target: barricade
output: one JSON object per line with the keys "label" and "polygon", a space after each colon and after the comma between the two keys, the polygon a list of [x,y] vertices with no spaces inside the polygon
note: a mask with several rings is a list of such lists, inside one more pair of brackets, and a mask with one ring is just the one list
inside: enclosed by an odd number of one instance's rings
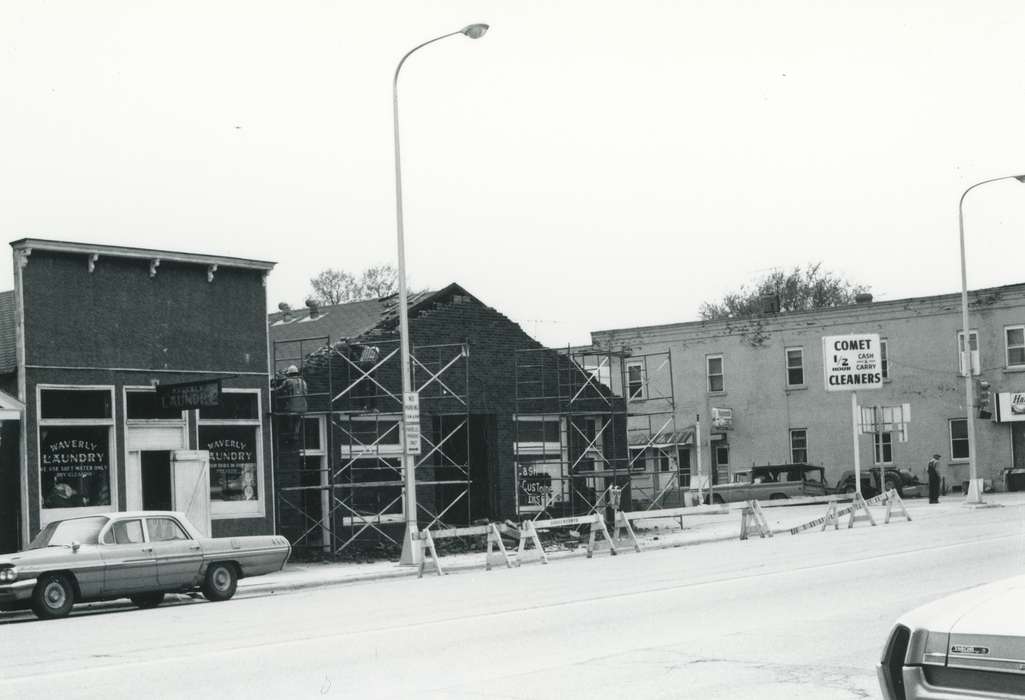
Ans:
{"label": "barricade", "polygon": [[[543,564],[548,564],[548,558],[538,535],[539,531],[563,527],[583,525],[590,525],[590,530],[586,556],[590,559],[593,555],[596,535],[600,532],[609,545],[610,554],[614,556],[618,553],[615,544],[610,536],[603,517],[599,514],[595,513],[587,516],[575,516],[544,520],[525,520],[520,527],[520,539],[517,551],[517,566],[524,561],[524,553],[528,551],[537,551]],[[528,550],[526,546],[528,542],[533,544],[535,550]]]}
{"label": "barricade", "polygon": [[503,557],[507,568],[512,568],[512,559],[503,542],[498,524],[494,523],[484,525],[456,528],[448,528],[432,531],[428,529],[421,530],[418,534],[421,551],[421,558],[418,573],[418,578],[422,578],[428,562],[428,554],[438,576],[444,575],[435,545],[435,540],[439,539],[469,536],[487,536],[487,545],[485,569],[491,570],[491,556],[497,550]]}
{"label": "barricade", "polygon": [[900,517],[911,520],[901,499],[894,489],[880,494],[869,499],[864,499],[860,494],[856,494],[849,505],[842,507],[838,507],[835,498],[830,501],[824,516],[795,527],[789,530],[792,536],[821,525],[824,531],[830,524],[837,530],[839,518],[849,514],[848,528],[852,527],[857,521],[866,520],[876,525],[868,506],[877,505],[887,503],[887,512],[885,522],[889,522],[893,507],[897,506],[901,513]]}
{"label": "barricade", "polygon": [[756,528],[761,538],[769,537],[773,537],[773,532],[769,526],[758,500],[747,501],[747,505],[742,509],[741,520],[740,540],[747,540],[749,529]]}
{"label": "barricade", "polygon": [[680,518],[682,524],[682,517],[690,516],[716,514],[720,515],[729,513],[729,509],[725,504],[636,511],[616,511],[614,531],[616,541],[621,540],[621,532],[626,531],[636,552],[640,552],[641,548],[631,523],[637,520],[667,518]]}

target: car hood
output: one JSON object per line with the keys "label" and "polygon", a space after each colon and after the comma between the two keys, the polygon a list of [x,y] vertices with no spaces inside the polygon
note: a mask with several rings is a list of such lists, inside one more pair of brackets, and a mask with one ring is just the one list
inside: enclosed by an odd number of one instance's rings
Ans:
{"label": "car hood", "polygon": [[901,618],[901,622],[914,631],[928,631],[928,637],[923,650],[925,663],[943,663],[953,668],[998,670],[1025,673],[1025,617],[1022,613],[1022,601],[1025,596],[1025,574],[963,591],[930,603],[912,611]]}

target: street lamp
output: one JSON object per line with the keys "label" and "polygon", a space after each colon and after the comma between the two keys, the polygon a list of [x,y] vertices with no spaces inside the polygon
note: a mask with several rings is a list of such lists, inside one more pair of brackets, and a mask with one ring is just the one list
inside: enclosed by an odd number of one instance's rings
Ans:
{"label": "street lamp", "polygon": [[[427,45],[448,37],[461,34],[473,39],[481,38],[489,28],[488,24],[476,23],[467,26],[460,30],[442,35],[418,45],[405,54],[398,63],[393,80],[393,111],[398,263],[399,313],[401,378],[404,408],[408,397],[412,392],[410,369],[409,338],[404,243],[401,164],[398,98],[398,81],[401,68],[410,55]],[[400,564],[419,564],[421,559],[419,548],[413,546],[413,541],[417,534],[417,504],[416,497],[415,460],[405,439],[405,410],[403,416],[403,452],[401,458],[405,492],[404,506],[406,525]]]}
{"label": "street lamp", "polygon": [[979,186],[994,182],[1013,179],[1025,184],[1025,175],[1013,175],[988,179],[974,184],[967,188],[962,195],[959,202],[959,227],[962,293],[961,291],[963,336],[962,362],[965,384],[966,407],[969,460],[969,490],[965,500],[966,504],[982,504],[982,486],[977,479],[977,465],[975,441],[973,376],[973,366],[971,360],[970,333],[968,308],[963,204],[968,193]]}

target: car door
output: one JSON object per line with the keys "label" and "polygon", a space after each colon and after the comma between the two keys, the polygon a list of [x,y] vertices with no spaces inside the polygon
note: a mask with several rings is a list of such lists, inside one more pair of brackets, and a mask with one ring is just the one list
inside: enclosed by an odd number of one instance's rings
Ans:
{"label": "car door", "polygon": [[202,561],[202,551],[199,542],[191,538],[177,520],[169,516],[152,516],[146,518],[147,531],[156,561],[158,584],[162,590],[174,590],[193,585],[197,581]]}
{"label": "car door", "polygon": [[145,538],[142,518],[125,518],[113,522],[102,538],[99,549],[104,567],[104,577],[103,590],[104,595],[119,595],[157,589],[157,573],[155,556],[152,548]]}

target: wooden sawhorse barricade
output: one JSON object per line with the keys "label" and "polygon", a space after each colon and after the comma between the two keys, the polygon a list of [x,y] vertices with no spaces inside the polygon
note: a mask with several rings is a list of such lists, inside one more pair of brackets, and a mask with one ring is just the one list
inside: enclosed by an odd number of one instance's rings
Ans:
{"label": "wooden sawhorse barricade", "polygon": [[[614,556],[618,553],[615,544],[610,536],[603,517],[599,514],[595,513],[585,516],[576,516],[544,520],[525,520],[520,527],[520,539],[517,551],[517,566],[524,561],[524,553],[528,551],[537,551],[543,564],[548,564],[548,558],[538,535],[539,531],[569,526],[590,525],[590,531],[587,549],[587,557],[591,558],[595,549],[595,537],[600,532],[609,545],[610,554]],[[526,549],[528,542],[533,544],[533,550]]]}
{"label": "wooden sawhorse barricade", "polygon": [[[839,508],[835,498],[829,501],[825,515],[809,522],[790,529],[790,533],[794,535],[821,525],[821,530],[825,531],[831,524],[835,529],[839,529],[839,519],[845,515],[849,515],[847,527],[852,528],[857,522],[868,521],[872,526],[876,525],[875,519],[867,506],[873,505],[886,504],[884,524],[888,524],[893,516],[901,517],[910,522],[911,518],[895,488],[869,499],[865,499],[857,492],[849,505]],[[900,511],[895,514],[894,509]]]}
{"label": "wooden sawhorse barricade", "polygon": [[622,532],[626,532],[636,552],[640,552],[641,548],[631,523],[637,520],[667,518],[681,518],[687,516],[718,514],[726,514],[730,511],[726,505],[710,505],[636,511],[616,511],[614,531],[616,541],[621,539]]}
{"label": "wooden sawhorse barricade", "polygon": [[437,552],[435,544],[436,539],[470,536],[487,536],[486,571],[491,569],[491,555],[497,550],[503,557],[507,568],[512,568],[512,559],[502,540],[498,523],[490,523],[486,525],[456,528],[448,528],[432,531],[428,529],[423,530],[418,533],[421,556],[418,573],[418,579],[423,576],[428,560],[428,553],[435,569],[436,574],[440,576],[444,574]]}

